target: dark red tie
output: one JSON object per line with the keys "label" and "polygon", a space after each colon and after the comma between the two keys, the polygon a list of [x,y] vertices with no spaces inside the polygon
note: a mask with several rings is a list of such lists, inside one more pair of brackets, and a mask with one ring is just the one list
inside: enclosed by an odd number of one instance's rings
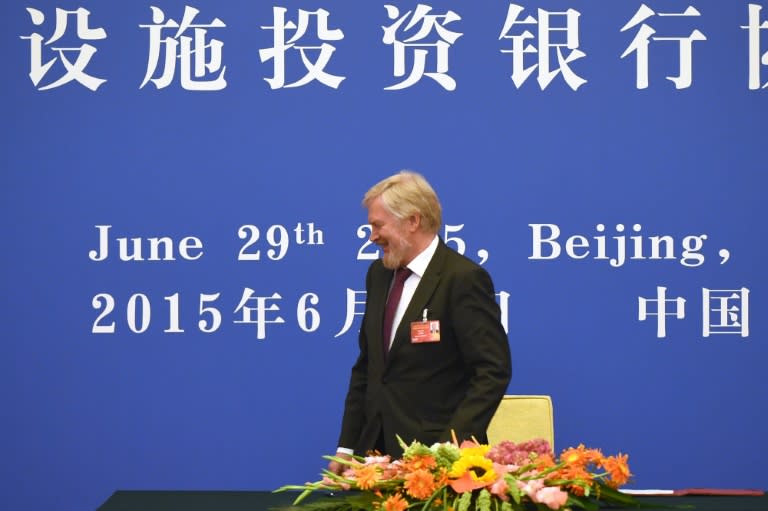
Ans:
{"label": "dark red tie", "polygon": [[385,307],[383,330],[383,346],[385,359],[388,353],[391,334],[395,315],[402,293],[405,281],[411,275],[412,271],[406,267],[398,269],[395,273],[394,282],[390,291]]}

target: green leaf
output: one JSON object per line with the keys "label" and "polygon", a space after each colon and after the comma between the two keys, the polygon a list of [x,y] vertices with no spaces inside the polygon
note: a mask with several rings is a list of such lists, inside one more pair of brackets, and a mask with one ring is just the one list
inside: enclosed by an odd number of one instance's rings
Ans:
{"label": "green leaf", "polygon": [[297,505],[301,502],[308,496],[312,493],[313,489],[306,489],[294,500],[293,505]]}
{"label": "green leaf", "polygon": [[468,511],[471,504],[472,492],[469,491],[462,494],[458,501],[458,505],[456,507],[456,511]]}
{"label": "green leaf", "polygon": [[[424,503],[422,507],[422,511],[426,511],[437,496],[442,493],[444,501],[446,497],[446,491],[447,485],[444,485],[436,490]],[[445,503],[444,506],[445,508]]]}
{"label": "green leaf", "polygon": [[598,485],[599,487],[600,499],[607,502],[621,504],[624,506],[640,506],[640,502],[633,496],[621,492],[602,483]]}
{"label": "green leaf", "polygon": [[580,497],[569,494],[568,499],[566,502],[565,507],[569,507],[574,506],[579,507],[588,511],[596,511],[599,509],[599,505],[597,501],[584,497]]}
{"label": "green leaf", "polygon": [[[364,458],[355,455],[352,459],[349,459],[332,455],[324,455],[323,458],[330,461],[335,461],[343,465],[350,466],[364,461]],[[327,470],[323,470],[323,473],[329,472],[331,474],[335,475],[334,473]]]}
{"label": "green leaf", "polygon": [[491,494],[484,487],[478,495],[476,502],[476,511],[490,511],[491,501]]}
{"label": "green leaf", "polygon": [[514,476],[507,474],[505,477],[508,487],[507,493],[511,496],[515,503],[520,504],[521,502],[522,494],[517,484],[517,481]]}

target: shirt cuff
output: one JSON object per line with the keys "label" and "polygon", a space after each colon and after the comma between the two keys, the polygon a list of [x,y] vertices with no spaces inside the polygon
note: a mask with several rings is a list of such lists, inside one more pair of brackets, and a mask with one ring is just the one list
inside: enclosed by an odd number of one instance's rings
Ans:
{"label": "shirt cuff", "polygon": [[337,454],[346,454],[351,456],[354,455],[354,451],[355,450],[342,447],[338,447],[336,451]]}

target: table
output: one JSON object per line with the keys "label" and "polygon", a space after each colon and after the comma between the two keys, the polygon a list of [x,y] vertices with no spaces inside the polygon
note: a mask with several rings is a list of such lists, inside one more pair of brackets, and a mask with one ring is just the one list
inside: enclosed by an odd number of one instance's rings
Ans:
{"label": "table", "polygon": [[[295,497],[295,493],[274,494],[268,491],[129,491],[121,490],[114,493],[97,511],[266,511],[273,507],[289,505]],[[669,497],[637,497],[640,502],[668,507],[664,511],[669,511],[669,506],[689,505],[694,506],[693,511],[768,511],[768,495],[762,496],[691,496]],[[649,511],[662,508],[643,508]],[[316,498],[333,498],[320,495]],[[609,508],[614,511],[618,508]]]}

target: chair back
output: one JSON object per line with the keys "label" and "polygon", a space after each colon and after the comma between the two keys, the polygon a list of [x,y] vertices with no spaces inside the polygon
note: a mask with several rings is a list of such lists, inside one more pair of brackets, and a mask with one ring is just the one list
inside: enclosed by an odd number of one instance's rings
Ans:
{"label": "chair back", "polygon": [[542,438],[548,441],[554,452],[554,443],[553,408],[550,396],[544,395],[505,395],[500,403],[498,408],[489,425],[487,433],[490,444],[494,445],[504,440],[508,440],[517,443],[538,438]]}

